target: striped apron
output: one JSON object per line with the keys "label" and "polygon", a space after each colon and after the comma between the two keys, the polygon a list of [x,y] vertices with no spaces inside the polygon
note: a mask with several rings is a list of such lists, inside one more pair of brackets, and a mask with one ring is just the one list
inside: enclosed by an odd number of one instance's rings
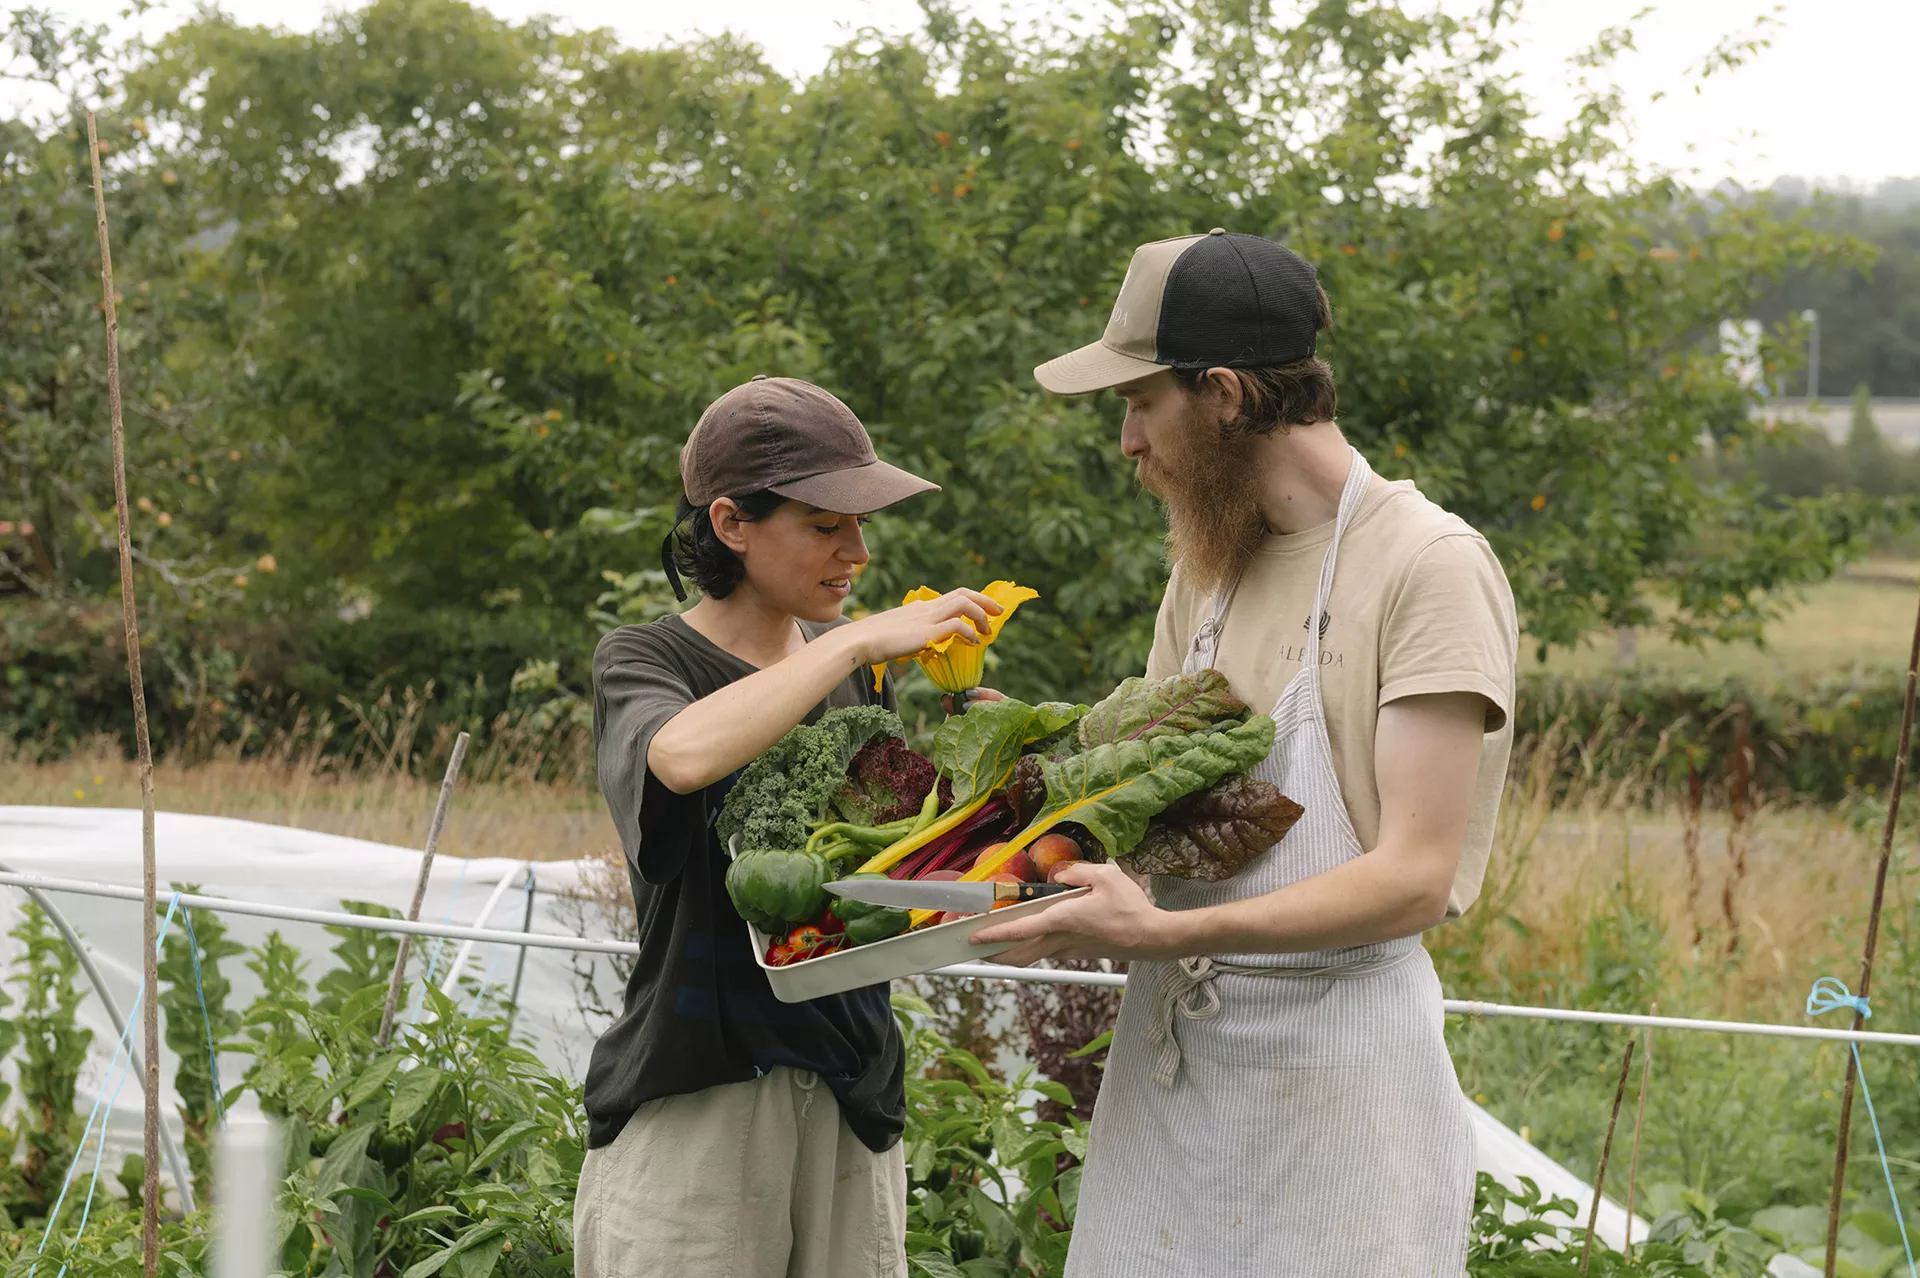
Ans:
{"label": "striped apron", "polygon": [[[1226,1278],[1243,1274],[1289,1278],[1460,1278],[1474,1182],[1470,1121],[1443,1038],[1442,991],[1418,936],[1341,950],[1289,955],[1245,954],[1133,963],[1097,1105],[1066,1271],[1069,1278]],[[1277,727],[1274,751],[1254,772],[1302,805],[1305,813],[1282,841],[1236,876],[1219,883],[1155,877],[1154,896],[1167,909],[1191,909],[1260,895],[1333,869],[1362,853],[1334,772],[1321,693],[1321,626],[1310,624],[1305,660],[1272,711]],[[1356,450],[1318,585],[1312,617],[1325,611],[1341,540],[1372,475]],[[1210,666],[1231,598],[1230,590],[1218,597],[1185,662],[1189,672]]]}

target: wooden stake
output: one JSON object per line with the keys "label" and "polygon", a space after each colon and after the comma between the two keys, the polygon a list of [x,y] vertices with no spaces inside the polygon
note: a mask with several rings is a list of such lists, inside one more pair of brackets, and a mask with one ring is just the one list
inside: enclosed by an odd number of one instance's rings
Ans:
{"label": "wooden stake", "polygon": [[130,546],[123,420],[117,337],[117,312],[96,118],[89,110],[86,120],[101,262],[107,357],[106,374],[111,434],[123,622],[143,804],[142,851],[144,906],[143,916],[144,1170],[142,1243],[144,1276],[152,1278],[158,1271],[159,1165],[159,1036],[158,1029],[155,817],[152,756],[142,674],[136,598]]}
{"label": "wooden stake", "polygon": [[[1852,993],[1864,1002],[1869,995],[1880,920],[1912,740],[1916,698],[1916,680],[1920,678],[1920,611],[1917,611],[1904,694],[1901,726],[1872,898],[1858,984]],[[1857,1070],[1857,1051],[1849,1051],[1847,1057],[1829,1205],[1824,1273],[1826,1278],[1835,1278],[1840,1207],[1844,1184]],[[1857,1009],[1852,1025],[1856,1033],[1864,1027],[1865,1015]]]}
{"label": "wooden stake", "polygon": [[1692,927],[1692,943],[1696,948],[1702,944],[1703,930],[1699,917],[1698,904],[1702,886],[1702,875],[1698,850],[1704,787],[1704,780],[1697,762],[1689,758],[1687,799],[1684,811],[1683,847],[1688,869],[1686,898],[1688,920]]}
{"label": "wooden stake", "polygon": [[1634,1052],[1635,1041],[1629,1037],[1623,1058],[1619,1077],[1595,1182],[1593,1198],[1581,1258],[1581,1272],[1584,1276],[1588,1271],[1599,1206],[1603,1194],[1605,1178],[1610,1157],[1611,1146]]}
{"label": "wooden stake", "polygon": [[1730,763],[1729,791],[1730,819],[1727,839],[1728,875],[1723,886],[1723,913],[1729,928],[1725,954],[1731,956],[1739,952],[1740,934],[1737,899],[1746,874],[1748,843],[1746,825],[1750,811],[1750,785],[1754,759],[1750,738],[1749,710],[1744,703],[1736,707],[1734,752]]}
{"label": "wooden stake", "polygon": [[[469,742],[469,733],[461,732],[456,739],[431,822],[414,892],[407,916],[409,921],[418,921],[433,862],[457,775]],[[377,1043],[381,1050],[388,1046],[411,946],[412,936],[402,934],[391,977]]]}
{"label": "wooden stake", "polygon": [[[1645,1040],[1642,1052],[1642,1073],[1636,1109],[1636,1118],[1625,1206],[1626,1218],[1624,1255],[1630,1262],[1633,1248],[1632,1227],[1638,1164],[1641,1150],[1645,1107],[1650,1078],[1651,1052],[1653,1030],[1650,1025],[1645,1032]],[[1649,1015],[1658,1015],[1657,1002],[1649,1007]]]}

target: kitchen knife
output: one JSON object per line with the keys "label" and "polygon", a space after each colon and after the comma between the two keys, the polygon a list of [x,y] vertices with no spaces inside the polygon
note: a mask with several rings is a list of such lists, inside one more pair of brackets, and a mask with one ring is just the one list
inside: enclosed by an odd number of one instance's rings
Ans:
{"label": "kitchen knife", "polygon": [[938,910],[974,914],[988,912],[995,904],[1034,900],[1077,890],[1071,884],[980,882],[854,879],[830,882],[824,886],[828,892],[847,899],[869,904],[896,908]]}

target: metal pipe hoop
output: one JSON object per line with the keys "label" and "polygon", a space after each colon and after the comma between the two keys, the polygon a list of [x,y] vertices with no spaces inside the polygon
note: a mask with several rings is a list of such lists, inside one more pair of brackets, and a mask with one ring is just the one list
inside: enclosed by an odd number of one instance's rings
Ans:
{"label": "metal pipe hoop", "polygon": [[[194,894],[181,894],[182,907],[320,925],[506,945],[637,957],[639,949],[633,942],[383,918]],[[1448,999],[1442,1001],[1446,1013],[1470,1017],[1499,1017],[1798,1039],[1920,1047],[1920,1034],[1842,1030],[1814,1027],[1537,1007]],[[1125,974],[1040,968],[1020,968],[981,962],[956,964],[927,974],[951,978],[1097,986],[1121,988],[1128,982]],[[0,872],[0,885],[142,902],[141,888],[15,872]]]}

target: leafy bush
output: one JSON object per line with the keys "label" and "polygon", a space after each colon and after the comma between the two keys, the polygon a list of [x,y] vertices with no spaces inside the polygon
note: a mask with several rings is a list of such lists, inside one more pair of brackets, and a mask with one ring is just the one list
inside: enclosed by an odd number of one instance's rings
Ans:
{"label": "leafy bush", "polygon": [[1743,737],[1751,750],[1753,790],[1786,800],[1836,802],[1884,787],[1890,780],[1901,714],[1905,675],[1860,672],[1810,684],[1758,684],[1742,680],[1656,674],[1585,680],[1530,675],[1521,681],[1515,724],[1519,756],[1546,743],[1571,744],[1562,784],[1588,783],[1597,779],[1644,783],[1651,792],[1678,795],[1686,790],[1690,768],[1699,770],[1716,796],[1724,793],[1723,777]]}

